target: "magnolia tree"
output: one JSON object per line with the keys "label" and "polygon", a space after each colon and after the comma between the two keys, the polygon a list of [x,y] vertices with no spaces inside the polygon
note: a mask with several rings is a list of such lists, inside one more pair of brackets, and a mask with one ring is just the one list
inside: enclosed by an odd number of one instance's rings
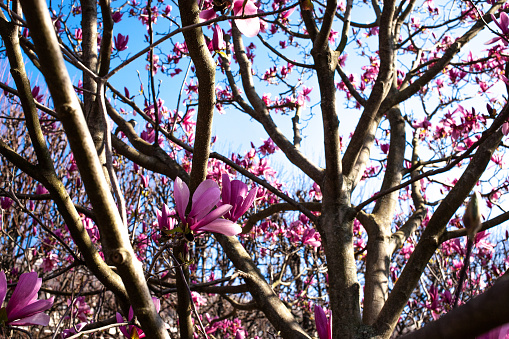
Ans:
{"label": "magnolia tree", "polygon": [[[509,261],[503,224],[509,217],[506,195],[509,187],[504,157],[509,132],[506,67],[509,41],[509,18],[505,1],[420,1],[216,0],[142,1],[69,1],[15,0],[0,4],[0,20],[3,66],[0,126],[0,252],[0,336],[35,337],[124,336],[128,338],[388,338],[405,334],[408,338],[505,337],[509,331],[509,280],[506,271]],[[233,153],[216,143],[217,137],[237,149],[236,143],[251,146]],[[289,174],[273,169],[276,163]]]}

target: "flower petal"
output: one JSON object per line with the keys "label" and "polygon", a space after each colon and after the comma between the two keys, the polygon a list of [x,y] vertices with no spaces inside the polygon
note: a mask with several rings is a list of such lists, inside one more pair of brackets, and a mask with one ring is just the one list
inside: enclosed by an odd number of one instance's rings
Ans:
{"label": "flower petal", "polygon": [[[120,331],[128,338],[129,336],[129,332],[128,334],[127,327],[125,326],[119,326]],[[119,312],[116,312],[116,319],[117,323],[123,323],[124,321],[123,317],[122,316]]]}
{"label": "flower petal", "polygon": [[506,12],[501,12],[500,17],[500,22],[501,26],[499,26],[504,34],[506,34],[508,30],[509,24],[509,17]]}
{"label": "flower petal", "polygon": [[225,203],[229,204],[230,202],[231,183],[228,174],[222,174],[222,202]]}
{"label": "flower petal", "polygon": [[159,313],[161,305],[160,299],[156,297],[152,297],[152,300],[155,306],[157,312]]}
{"label": "flower petal", "polygon": [[191,231],[192,230],[199,230],[204,226],[212,222],[221,217],[226,213],[233,207],[229,204],[225,204],[217,208],[209,213],[195,224],[190,226]]}
{"label": "flower petal", "polygon": [[13,322],[9,322],[9,325],[18,326],[36,325],[47,326],[49,323],[50,319],[49,315],[48,315],[44,313],[38,313],[31,316],[20,319]]}
{"label": "flower petal", "polygon": [[197,200],[198,201],[205,192],[212,188],[216,188],[219,189],[219,187],[216,182],[210,179],[208,179],[200,183],[193,194],[192,200],[193,206]]}
{"label": "flower petal", "polygon": [[5,274],[2,270],[0,273],[0,307],[1,307],[5,299],[5,298],[7,291],[7,283]]}
{"label": "flower petal", "polygon": [[253,18],[247,19],[236,19],[235,22],[239,31],[247,37],[253,37],[257,36],[260,30],[260,19],[257,17]]}
{"label": "flower petal", "polygon": [[22,308],[17,309],[8,313],[8,317],[9,321],[14,321],[17,319],[27,319],[27,318],[42,312],[50,308],[53,304],[53,297],[46,300],[38,300],[31,303]]}
{"label": "flower petal", "polygon": [[37,272],[30,272],[28,273],[23,273],[20,278],[12,295],[7,305],[6,309],[8,316],[12,313],[18,313],[19,310],[22,309],[32,302],[36,297],[42,283],[42,279],[38,277]]}
{"label": "flower petal", "polygon": [[216,11],[212,8],[206,10],[204,10],[199,13],[200,22],[211,20],[217,17]]}
{"label": "flower petal", "polygon": [[177,177],[174,183],[174,194],[175,202],[179,216],[181,221],[185,221],[185,213],[187,206],[189,202],[189,196],[190,194],[188,186],[178,177]]}
{"label": "flower petal", "polygon": [[[248,37],[253,37],[259,34],[260,26],[260,19],[257,17],[253,18],[245,19],[236,19],[235,23],[242,34]],[[233,14],[236,16],[249,15],[258,14],[258,9],[256,5],[255,5],[253,1],[236,0],[233,4]]]}
{"label": "flower petal", "polygon": [[239,225],[229,220],[225,219],[217,219],[199,228],[200,231],[206,231],[219,233],[223,234],[227,236],[233,236],[241,233],[242,229]]}
{"label": "flower petal", "polygon": [[253,188],[244,200],[241,206],[236,209],[235,213],[232,217],[233,221],[237,221],[252,205],[256,197],[257,193],[257,188]]}
{"label": "flower petal", "polygon": [[[189,218],[194,218],[198,221],[203,218],[204,218],[206,214],[210,212],[213,207],[219,202],[220,198],[220,191],[216,183],[216,187],[211,187],[206,191],[199,195],[196,200],[194,198],[192,208],[189,214]],[[197,194],[195,193],[193,199]]]}
{"label": "flower petal", "polygon": [[319,339],[327,339],[328,335],[328,324],[326,315],[323,309],[319,305],[315,304],[314,310],[316,327]]}

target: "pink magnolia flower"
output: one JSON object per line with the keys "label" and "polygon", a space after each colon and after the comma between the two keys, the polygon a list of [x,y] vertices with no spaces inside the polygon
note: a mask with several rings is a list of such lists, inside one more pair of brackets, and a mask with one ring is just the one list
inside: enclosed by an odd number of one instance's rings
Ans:
{"label": "pink magnolia flower", "polygon": [[114,37],[114,41],[115,47],[119,52],[123,51],[127,49],[127,44],[129,40],[129,36],[123,36],[123,35],[119,33],[117,36],[118,37]]}
{"label": "pink magnolia flower", "polygon": [[42,103],[42,102],[44,99],[44,95],[40,93],[40,87],[38,86],[34,86],[34,87],[31,91],[33,97],[37,102]]}
{"label": "pink magnolia flower", "polygon": [[[130,325],[126,326],[120,326],[119,328],[122,333],[127,338],[132,339],[130,338],[144,338],[145,336],[144,332],[140,329],[133,325]],[[160,310],[160,301],[158,298],[152,297],[156,310],[158,313]],[[133,318],[134,316],[134,312],[132,306],[129,308],[128,319],[129,323]],[[124,321],[123,317],[122,316],[119,312],[116,312],[116,317],[117,323],[123,323]],[[135,331],[137,332],[135,335],[134,332]],[[136,334],[139,335],[136,337]]]}
{"label": "pink magnolia flower", "polygon": [[195,305],[198,308],[207,304],[207,299],[202,296],[201,295],[201,294],[195,291],[192,291],[191,294],[193,302]]}
{"label": "pink magnolia flower", "polygon": [[252,189],[248,194],[248,188],[246,184],[239,180],[230,181],[228,174],[222,174],[222,199],[217,206],[230,205],[233,207],[229,211],[224,214],[225,218],[235,222],[250,208],[256,198],[257,190],[256,188]]}
{"label": "pink magnolia flower", "polygon": [[211,52],[215,51],[219,51],[224,49],[226,48],[226,44],[223,38],[223,31],[220,27],[219,25],[215,25],[213,29],[213,37],[212,41],[209,42],[208,47]]}
{"label": "pink magnolia flower", "polygon": [[176,208],[184,229],[189,229],[194,232],[199,233],[206,231],[221,233],[228,236],[238,235],[241,231],[241,227],[230,220],[220,218],[232,209],[232,205],[225,204],[213,210],[212,209],[220,201],[220,191],[218,185],[214,181],[209,179],[202,182],[197,188],[192,197],[192,205],[191,210],[187,216],[185,213],[189,200],[190,192],[188,187],[178,176],[174,184],[174,193]]}
{"label": "pink magnolia flower", "polygon": [[[37,295],[42,283],[42,279],[38,277],[36,271],[22,274],[10,299],[6,307],[0,308],[0,325],[22,326],[33,325],[38,325],[47,326],[50,319],[49,315],[42,312],[50,308],[53,304],[53,297],[46,300],[37,300]],[[7,280],[3,270],[0,274],[0,306],[2,305],[7,293]]]}
{"label": "pink magnolia flower", "polygon": [[315,304],[314,310],[315,318],[315,322],[319,339],[332,339],[332,323],[331,319],[327,319],[327,317],[323,309],[319,305]]}
{"label": "pink magnolia flower", "polygon": [[494,37],[496,38],[491,39],[485,43],[486,45],[494,43],[502,39],[503,45],[508,46],[509,27],[509,17],[505,12],[501,12],[500,17],[498,22],[493,14],[491,15],[492,19],[502,32],[502,36]]}
{"label": "pink magnolia flower", "polygon": [[122,19],[123,13],[121,13],[117,11],[118,12],[113,13],[112,15],[112,19],[114,23],[117,23],[121,21]]}
{"label": "pink magnolia flower", "polygon": [[177,223],[173,213],[172,214],[170,210],[166,204],[163,204],[163,206],[162,211],[156,210],[157,219],[158,221],[158,225],[161,230],[171,230],[175,228]]}
{"label": "pink magnolia flower", "polygon": [[35,194],[38,195],[48,194],[49,193],[47,189],[42,185],[39,184],[36,189],[36,190]]}
{"label": "pink magnolia flower", "polygon": [[306,229],[303,234],[302,237],[302,241],[303,245],[307,245],[308,244],[316,248],[321,246],[321,241],[316,238],[315,236],[316,230],[314,229]]}
{"label": "pink magnolia flower", "polygon": [[14,201],[8,197],[4,197],[0,198],[0,209],[6,210],[10,208],[13,205]]}

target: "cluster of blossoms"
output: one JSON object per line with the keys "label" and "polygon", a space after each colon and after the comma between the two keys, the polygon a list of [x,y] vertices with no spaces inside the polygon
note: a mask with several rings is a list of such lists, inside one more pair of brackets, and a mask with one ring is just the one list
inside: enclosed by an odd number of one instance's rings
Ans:
{"label": "cluster of blossoms", "polygon": [[191,201],[191,208],[188,214],[185,213],[189,203],[190,193],[188,186],[179,178],[175,179],[174,190],[174,196],[177,213],[181,223],[177,226],[167,206],[165,205],[162,212],[158,212],[159,227],[163,229],[167,233],[182,232],[186,234],[192,233],[199,234],[207,231],[219,233],[229,236],[240,234],[243,229],[236,222],[252,205],[256,197],[257,189],[253,189],[248,192],[248,188],[246,184],[239,180],[230,181],[228,174],[222,174],[222,192],[216,182],[210,179],[205,180],[198,186],[193,195]]}

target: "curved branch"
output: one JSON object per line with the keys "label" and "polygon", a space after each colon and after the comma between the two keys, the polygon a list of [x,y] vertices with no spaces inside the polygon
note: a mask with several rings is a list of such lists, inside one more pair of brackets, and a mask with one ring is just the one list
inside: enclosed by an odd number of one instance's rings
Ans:
{"label": "curved branch", "polygon": [[253,114],[252,117],[262,124],[265,130],[276,144],[285,154],[289,160],[303,171],[307,175],[316,182],[321,182],[323,175],[323,169],[319,168],[308,159],[287,139],[274,122],[270,115],[264,102],[259,96],[255,89],[251,71],[251,64],[246,55],[240,32],[234,24],[232,28],[233,37],[232,37],[236,59],[239,65],[244,91],[253,109],[250,113]]}

